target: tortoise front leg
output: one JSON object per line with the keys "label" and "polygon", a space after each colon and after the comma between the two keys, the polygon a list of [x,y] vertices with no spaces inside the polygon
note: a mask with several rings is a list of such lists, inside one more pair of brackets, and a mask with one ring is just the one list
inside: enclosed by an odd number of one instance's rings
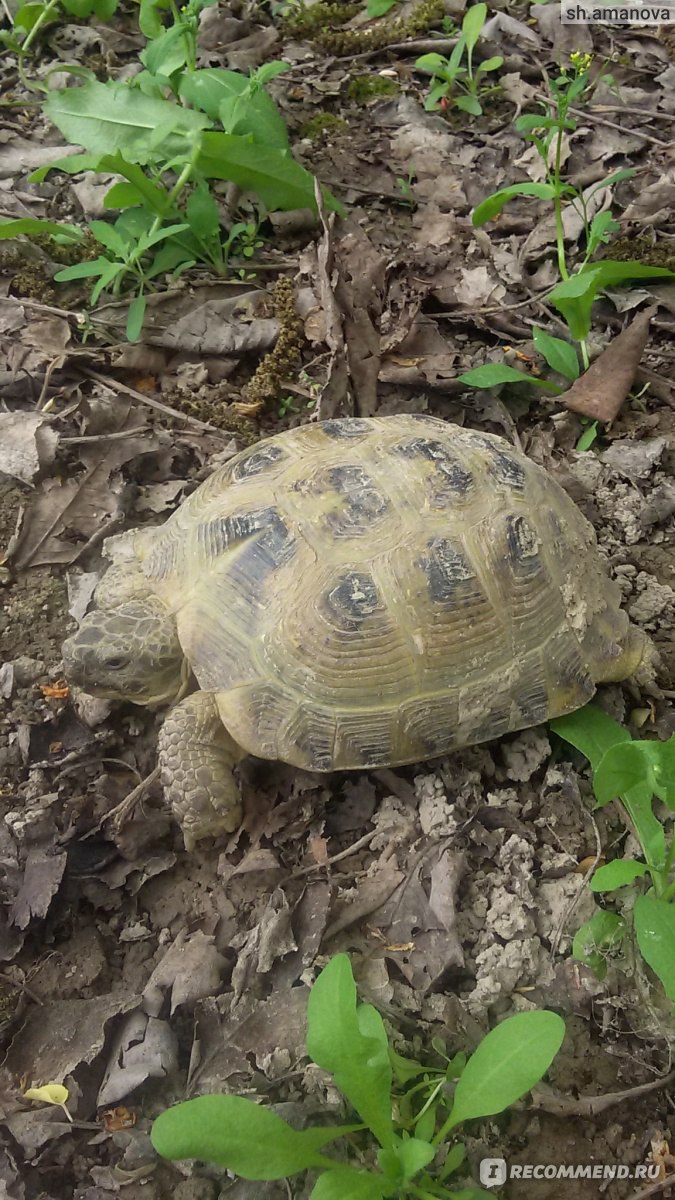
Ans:
{"label": "tortoise front leg", "polygon": [[182,829],[186,848],[191,850],[197,840],[236,829],[242,816],[240,792],[233,775],[234,767],[244,754],[224,728],[212,693],[199,691],[174,706],[165,719],[158,741],[158,755],[164,792]]}

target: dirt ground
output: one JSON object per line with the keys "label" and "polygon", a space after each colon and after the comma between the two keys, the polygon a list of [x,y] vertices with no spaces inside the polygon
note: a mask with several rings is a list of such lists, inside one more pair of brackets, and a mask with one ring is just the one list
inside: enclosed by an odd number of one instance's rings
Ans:
{"label": "dirt ground", "polygon": [[[675,733],[675,646],[673,288],[664,282],[601,298],[594,309],[591,349],[601,353],[640,307],[655,305],[647,346],[619,415],[585,452],[576,448],[585,425],[563,402],[530,388],[470,390],[457,376],[488,360],[537,365],[531,327],[540,324],[561,337],[561,321],[537,293],[551,285],[552,233],[544,206],[522,201],[477,235],[468,214],[489,190],[528,176],[532,160],[512,125],[515,113],[530,110],[547,73],[574,48],[610,59],[621,97],[598,90],[566,150],[568,176],[587,184],[627,165],[638,175],[617,185],[612,203],[623,237],[671,247],[674,225],[672,46],[659,30],[607,33],[555,24],[554,7],[500,4],[486,53],[501,53],[508,82],[481,118],[423,111],[425,83],[413,60],[447,36],[437,15],[410,46],[401,32],[358,54],[299,35],[266,7],[217,5],[202,16],[202,64],[250,67],[276,56],[292,65],[270,88],[290,129],[294,153],[346,206],[342,220],[272,215],[244,277],[222,282],[195,271],[152,303],[142,339],[130,347],[123,339],[125,303],[112,302],[83,343],[77,319],[85,293],[50,281],[55,265],[42,245],[2,242],[0,261],[0,715],[0,1036],[0,1196],[15,1200],[270,1200],[309,1197],[313,1179],[252,1185],[206,1165],[162,1163],[149,1145],[151,1119],[177,1099],[216,1090],[262,1096],[297,1127],[345,1116],[326,1075],[308,1062],[304,1048],[307,990],[331,954],[349,952],[361,997],[381,1009],[399,1051],[433,1063],[432,1038],[469,1053],[500,1017],[538,1005],[563,1014],[568,1036],[544,1084],[503,1116],[468,1126],[465,1186],[478,1183],[480,1160],[660,1167],[659,1181],[514,1179],[499,1193],[509,1200],[622,1200],[675,1195],[671,1018],[652,980],[613,963],[602,982],[569,955],[573,933],[594,910],[583,874],[598,849],[619,856],[628,834],[617,806],[594,811],[588,766],[543,725],[418,766],[324,776],[250,758],[240,768],[246,817],[240,831],[187,853],[156,782],[156,737],[163,713],[71,693],[63,679],[61,645],[81,617],[104,566],[103,540],[132,527],[160,523],[209,471],[261,437],[307,420],[349,413],[423,412],[507,437],[552,472],[590,519],[630,617],[653,638],[661,656],[660,696],[627,684],[602,687],[597,702],[643,737]],[[3,110],[0,213],[80,221],[100,213],[101,194],[89,177],[27,178],[60,136],[39,113],[19,107],[26,93],[9,59],[1,69],[18,108]],[[47,32],[29,69],[102,57],[113,74],[122,70],[139,43],[134,14],[125,8],[105,27],[60,21]],[[271,297],[278,276],[291,279],[298,362],[276,394],[257,407],[242,391],[291,319]],[[26,1086],[64,1082],[70,1112],[22,1100]],[[361,77],[392,84],[386,95],[349,88]]]}

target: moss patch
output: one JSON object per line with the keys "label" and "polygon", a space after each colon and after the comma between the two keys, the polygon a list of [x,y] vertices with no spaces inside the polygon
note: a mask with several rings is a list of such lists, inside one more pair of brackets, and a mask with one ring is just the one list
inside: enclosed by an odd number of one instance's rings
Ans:
{"label": "moss patch", "polygon": [[635,261],[645,265],[675,270],[675,246],[666,242],[653,242],[648,236],[641,235],[633,237],[626,236],[615,240],[607,245],[604,256],[610,259],[623,262]]}
{"label": "moss patch", "polygon": [[373,98],[394,95],[399,92],[399,87],[395,80],[377,75],[361,75],[353,78],[348,86],[347,93],[348,99],[357,102],[363,102]]}
{"label": "moss patch", "polygon": [[318,139],[325,133],[343,133],[348,131],[349,127],[347,122],[343,119],[326,112],[318,112],[301,128],[301,136],[309,139],[313,141]]}
{"label": "moss patch", "polygon": [[421,0],[408,18],[382,22],[361,30],[348,30],[341,28],[361,10],[361,5],[340,5],[320,2],[308,9],[303,7],[283,20],[283,33],[296,37],[306,37],[328,53],[340,56],[345,56],[377,49],[427,32],[432,26],[441,22],[444,14],[442,0]]}

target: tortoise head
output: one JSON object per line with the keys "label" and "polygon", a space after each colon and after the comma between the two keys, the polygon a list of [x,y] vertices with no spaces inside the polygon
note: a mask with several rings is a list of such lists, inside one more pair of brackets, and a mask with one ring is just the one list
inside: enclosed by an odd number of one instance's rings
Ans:
{"label": "tortoise head", "polygon": [[75,634],[63,644],[63,660],[68,680],[93,695],[112,698],[125,698],[142,705],[152,705],[175,699],[184,689],[189,670],[178,639],[175,621],[158,598],[150,597],[128,601],[108,610],[96,610],[86,616]]}

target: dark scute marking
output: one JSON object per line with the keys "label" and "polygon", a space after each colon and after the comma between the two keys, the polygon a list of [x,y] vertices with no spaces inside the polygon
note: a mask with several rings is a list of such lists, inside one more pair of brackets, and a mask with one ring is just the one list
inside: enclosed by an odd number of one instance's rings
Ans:
{"label": "dark scute marking", "polygon": [[354,630],[366,619],[382,608],[379,592],[371,576],[365,572],[351,571],[342,575],[337,583],[330,590],[327,595],[327,602],[331,611],[343,627]]}
{"label": "dark scute marking", "polygon": [[422,733],[422,743],[424,747],[425,754],[430,758],[438,757],[446,753],[452,744],[452,735],[453,731],[446,726],[445,728],[431,731],[427,730]]}
{"label": "dark scute marking", "polygon": [[595,693],[595,685],[582,658],[582,654],[575,639],[570,639],[567,634],[561,634],[550,640],[547,649],[547,669],[554,679],[556,688],[562,690],[571,690],[589,698]]}
{"label": "dark scute marking", "polygon": [[515,689],[513,701],[522,717],[523,722],[534,725],[544,722],[549,717],[549,709],[548,698],[544,684],[540,681],[527,683],[523,682]]}
{"label": "dark scute marking", "polygon": [[284,520],[276,509],[271,508],[266,511],[268,518],[262,537],[258,541],[258,545],[268,558],[272,566],[279,566],[291,559],[295,552],[295,541]]}
{"label": "dark scute marking", "polygon": [[232,471],[232,480],[239,481],[259,475],[273,467],[283,460],[286,456],[281,448],[272,444],[270,444],[261,448],[254,450],[235,464]]}
{"label": "dark scute marking", "polygon": [[436,603],[451,604],[457,600],[458,592],[467,581],[475,578],[475,574],[462,551],[445,538],[435,538],[428,541],[429,553],[422,556],[419,564],[426,575],[430,598]]}
{"label": "dark scute marking", "polygon": [[511,562],[517,568],[520,573],[534,574],[541,569],[541,559],[538,552],[539,540],[536,533],[526,519],[521,516],[508,515],[506,519],[506,530],[508,555]]}
{"label": "dark scute marking", "polygon": [[499,448],[486,438],[476,435],[473,442],[485,450],[490,459],[489,469],[494,477],[500,482],[518,491],[522,491],[525,481],[525,468],[517,456]]}
{"label": "dark scute marking", "polygon": [[388,500],[379,492],[375,483],[361,467],[350,465],[332,467],[328,473],[328,486],[344,498],[343,506],[329,513],[327,519],[332,532],[338,536],[358,533],[365,534],[371,531],[372,523],[384,515],[390,506]]}
{"label": "dark scute marking", "polygon": [[289,560],[295,552],[293,537],[277,509],[271,507],[254,512],[241,514],[240,516],[219,518],[204,525],[200,534],[214,555],[243,543],[249,543],[237,559],[237,566],[250,573],[250,578],[261,581],[273,570]]}
{"label": "dark scute marking", "polygon": [[508,713],[504,708],[497,711],[486,712],[482,721],[472,728],[470,744],[472,745],[495,740],[510,732],[511,726]]}
{"label": "dark scute marking", "polygon": [[319,737],[313,728],[304,727],[299,730],[294,740],[297,747],[307,759],[308,769],[320,772],[333,770],[333,758],[332,749],[327,746],[324,730]]}
{"label": "dark scute marking", "polygon": [[525,472],[521,463],[506,453],[496,450],[493,462],[493,470],[499,481],[519,491],[523,489],[525,480]]}
{"label": "dark scute marking", "polygon": [[319,710],[310,702],[298,701],[291,720],[288,724],[288,701],[285,705],[286,710],[283,722],[283,739],[296,750],[300,752],[299,756],[310,770],[329,771],[333,769],[335,738],[335,713],[328,714]]}
{"label": "dark scute marking", "polygon": [[331,771],[333,763],[331,752],[324,750],[320,750],[307,746],[308,754],[311,764],[311,768],[319,772],[323,771],[327,772]]}
{"label": "dark scute marking", "polygon": [[363,742],[358,746],[360,759],[364,767],[368,767],[372,768],[391,765],[391,750],[387,747],[382,747],[374,741],[371,743]]}
{"label": "dark scute marking", "polygon": [[329,438],[338,439],[360,438],[372,431],[369,420],[356,418],[346,418],[324,421],[318,425]]}
{"label": "dark scute marking", "polygon": [[448,449],[440,442],[433,439],[420,437],[400,444],[393,451],[409,459],[421,458],[434,463],[436,471],[440,477],[445,488],[460,494],[466,493],[471,487],[473,480],[472,475]]}
{"label": "dark scute marking", "polygon": [[446,447],[440,442],[434,439],[419,437],[399,444],[394,448],[394,453],[399,453],[408,458],[422,457],[427,460],[434,461],[445,461],[451,458]]}
{"label": "dark scute marking", "polygon": [[413,420],[422,427],[426,427],[429,434],[434,434],[438,437],[446,436],[451,438],[456,431],[460,428],[450,421],[423,413],[409,413],[405,415],[407,420]]}

